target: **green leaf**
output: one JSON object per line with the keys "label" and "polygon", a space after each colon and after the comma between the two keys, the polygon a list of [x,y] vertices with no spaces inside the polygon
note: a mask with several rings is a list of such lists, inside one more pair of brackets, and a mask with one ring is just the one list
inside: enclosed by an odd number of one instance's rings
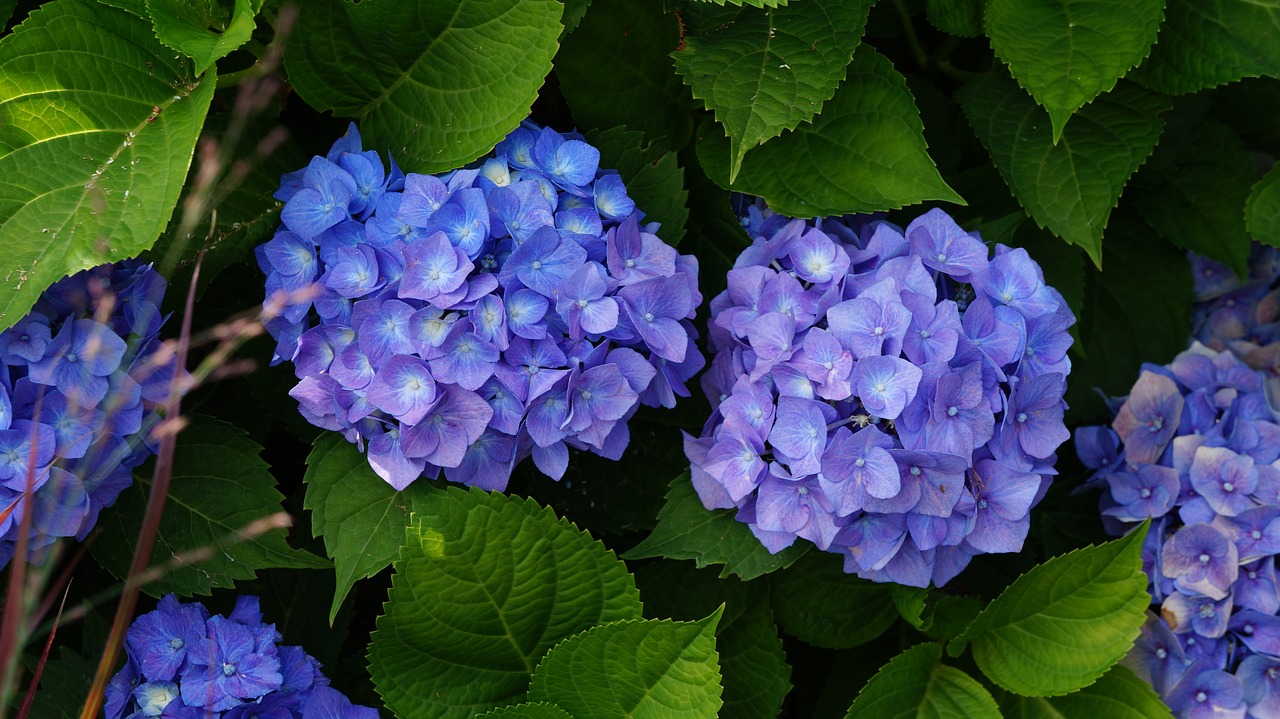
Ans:
{"label": "green leaf", "polygon": [[[598,624],[640,617],[641,606],[633,578],[610,550],[551,511],[529,500],[475,490],[467,492],[454,488],[415,515],[396,563],[388,600],[369,648],[370,674],[387,707],[398,716],[466,717],[522,698],[539,658],[562,640]],[[575,708],[552,697],[530,696],[531,700],[551,700],[581,719]]]}
{"label": "green leaf", "polygon": [[1059,697],[1024,697],[1004,692],[998,699],[1004,719],[1097,719],[1101,717],[1108,719],[1172,719],[1172,712],[1147,682],[1139,678],[1124,666],[1118,665],[1113,667],[1096,682],[1076,692]]}
{"label": "green leaf", "polygon": [[700,568],[715,564],[725,565],[719,575],[725,577],[732,574],[748,580],[794,563],[807,549],[806,545],[793,546],[775,554],[770,554],[753,534],[747,525],[735,519],[736,509],[707,510],[700,501],[687,472],[673,479],[667,495],[667,503],[659,513],[659,523],[650,535],[622,556],[630,560],[657,557],[691,560]]}
{"label": "green leaf", "polygon": [[933,640],[946,641],[959,635],[984,608],[984,603],[976,597],[947,595],[928,605],[923,618],[922,632]]}
{"label": "green leaf", "polygon": [[891,598],[900,616],[910,624],[918,629],[923,626],[923,614],[925,609],[928,593],[927,589],[895,584],[891,584]]}
{"label": "green leaf", "polygon": [[342,0],[314,0],[305,4],[284,58],[291,84],[312,107],[360,119],[360,130],[366,147],[392,153],[402,169],[431,174],[454,169],[488,152],[526,117],[550,68],[560,31],[561,3],[556,0],[364,0],[356,4]]}
{"label": "green leaf", "polygon": [[1151,55],[1132,75],[1133,79],[1153,89],[1169,93],[1187,93],[1245,78],[1280,74],[1280,43],[1276,40],[1280,29],[1280,5],[1271,0],[1168,0],[1166,19]]}
{"label": "green leaf", "polygon": [[1142,545],[1148,529],[1146,524],[1122,538],[1099,546],[1090,546],[1050,560],[1019,577],[976,618],[966,631],[948,645],[948,654],[958,656],[971,642],[976,663],[991,680],[1004,689],[1027,696],[1055,696],[1069,693],[1095,682],[1127,652],[1138,635],[1150,602],[1141,556]]}
{"label": "green leaf", "polygon": [[212,72],[197,80],[186,63],[156,40],[149,23],[120,10],[80,0],[56,0],[38,8],[0,44],[0,178],[22,178],[21,182],[0,182],[0,330],[20,320],[45,288],[69,273],[136,255],[151,245],[168,222],[192,158],[192,152],[216,85]]}
{"label": "green leaf", "polygon": [[616,169],[624,180],[628,195],[645,214],[645,222],[659,222],[661,226],[659,233],[666,244],[676,246],[683,239],[689,214],[687,205],[688,193],[684,185],[684,173],[674,153],[666,152],[652,143],[646,144],[642,133],[617,127],[606,130],[585,132],[586,139],[601,151],[600,168]]}
{"label": "green leaf", "polygon": [[996,55],[1009,66],[1012,75],[1048,112],[1052,122],[1054,143],[1059,140],[1064,126],[1071,115],[1099,95],[1112,89],[1120,78],[1149,54],[1164,16],[1164,0],[1131,0],[1127,2],[1092,2],[1088,0],[1052,0],[1048,2],[1025,2],[1021,0],[990,0],[986,7],[985,26]]}
{"label": "green leaf", "polygon": [[97,662],[82,656],[67,646],[62,646],[56,658],[51,657],[43,669],[39,687],[36,693],[29,716],[33,719],[79,719],[88,687],[92,684]]}
{"label": "green leaf", "polygon": [[726,5],[737,6],[748,6],[760,8],[769,8],[785,6],[788,4],[788,0],[701,0],[707,2],[722,6]]}
{"label": "green leaf", "polygon": [[7,27],[12,18],[14,12],[17,6],[17,0],[0,0],[0,31]]}
{"label": "green leaf", "polygon": [[412,509],[420,509],[438,491],[422,481],[414,483],[401,492],[395,490],[372,471],[365,455],[336,432],[324,432],[315,441],[313,450],[307,458],[305,509],[312,510],[312,532],[317,538],[323,536],[327,553],[334,561],[337,581],[329,616],[330,623],[356,580],[373,576],[392,563],[399,552]]}
{"label": "green leaf", "polygon": [[1253,185],[1245,206],[1245,220],[1248,231],[1254,239],[1271,246],[1280,246],[1280,165],[1275,165],[1263,178]]}
{"label": "green leaf", "polygon": [[577,719],[615,719],[619,717],[714,718],[721,705],[720,675],[714,633],[722,612],[718,610],[699,622],[677,622],[666,620],[629,620],[593,627],[555,646],[537,666],[529,688],[529,699],[536,701],[551,701],[564,708]]}
{"label": "green leaf", "polygon": [[[207,555],[191,564],[182,564],[143,586],[143,591],[156,597],[171,592],[181,595],[208,594],[212,588],[232,588],[236,581],[253,579],[257,570],[269,568],[328,569],[329,563],[317,556],[288,546],[284,528],[251,531],[253,524],[280,510],[281,496],[266,463],[258,456],[262,449],[236,426],[197,414],[179,436],[175,452],[173,475],[149,566],[162,566],[176,556],[202,549]],[[100,536],[92,546],[93,555],[103,567],[120,579],[127,573],[153,481],[148,464],[135,475],[135,481],[99,519]]]}
{"label": "green leaf", "polygon": [[898,617],[891,586],[872,582],[843,573],[841,557],[825,552],[813,552],[790,569],[771,578],[771,599],[778,624],[789,634],[816,646],[840,649],[852,647],[871,641],[885,632]]}
{"label": "green leaf", "polygon": [[1221,262],[1234,270],[1241,277],[1246,276],[1251,245],[1243,212],[1255,175],[1252,159],[1237,135],[1225,124],[1196,115],[1195,120],[1176,124],[1171,121],[1163,139],[1150,160],[1133,180],[1131,200],[1149,225],[1175,245]]}
{"label": "green leaf", "polygon": [[1102,239],[1109,217],[1127,181],[1153,150],[1165,123],[1157,116],[1171,106],[1167,99],[1125,83],[1085,107],[1055,145],[1048,115],[1007,76],[992,75],[968,84],[957,92],[966,116],[1017,199],[1037,223],[1071,243],[1083,247],[1097,265],[1102,267]]}
{"label": "green leaf", "polygon": [[561,91],[579,126],[586,128],[609,128],[619,126],[642,132],[648,141],[675,150],[687,143],[692,131],[689,94],[673,71],[671,54],[680,41],[679,21],[675,15],[663,12],[662,4],[644,0],[594,0],[579,27],[565,38],[554,61]]}
{"label": "green leaf", "polygon": [[918,645],[904,651],[879,670],[861,691],[848,712],[847,719],[913,719],[927,717],[939,719],[1000,719],[1001,715],[995,701],[983,686],[963,671],[940,664],[942,649],[938,644],[927,643]]}
{"label": "green leaf", "polygon": [[561,39],[568,34],[573,32],[578,26],[588,10],[592,0],[564,0],[564,11],[562,19],[563,31],[562,29]]}
{"label": "green leaf", "polygon": [[261,8],[262,0],[235,0],[230,19],[226,19],[217,2],[195,2],[191,0],[146,0],[146,8],[154,24],[156,35],[161,42],[193,59],[196,73],[201,74],[218,60],[232,52],[249,40],[255,28],[255,17]]}
{"label": "green leaf", "polygon": [[887,60],[868,45],[862,45],[855,53],[844,80],[812,124],[804,124],[764,144],[745,157],[735,182],[729,183],[729,143],[720,127],[708,121],[700,126],[697,147],[699,161],[709,177],[724,188],[764,197],[774,211],[799,218],[894,209],[931,199],[963,204],[963,199],[944,183],[927,151],[919,114],[904,79]]}
{"label": "green leaf", "polygon": [[553,704],[541,702],[537,703],[525,703],[501,708],[477,715],[477,719],[574,719],[571,715]]}
{"label": "green leaf", "polygon": [[927,19],[938,29],[951,34],[966,37],[976,37],[983,34],[983,16],[985,0],[926,0],[925,4]]}
{"label": "green leaf", "polygon": [[806,0],[775,9],[735,8],[693,4],[685,14],[685,45],[674,54],[676,70],[726,130],[730,143],[729,182],[737,178],[743,157],[751,149],[786,130],[793,130],[802,122],[810,122],[838,87],[865,27],[871,0]]}

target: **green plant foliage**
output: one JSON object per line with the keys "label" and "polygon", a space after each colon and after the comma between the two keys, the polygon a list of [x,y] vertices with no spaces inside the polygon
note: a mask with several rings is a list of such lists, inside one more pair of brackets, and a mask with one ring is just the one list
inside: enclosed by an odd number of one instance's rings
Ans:
{"label": "green plant foliage", "polygon": [[795,545],[775,555],[768,552],[754,536],[746,525],[734,519],[735,510],[707,510],[698,497],[686,472],[673,479],[668,492],[666,504],[658,515],[658,525],[650,535],[622,556],[629,560],[659,557],[694,560],[697,567],[724,565],[719,576],[736,575],[746,581],[794,563],[808,548],[804,545]]}
{"label": "green plant foliage", "polygon": [[990,0],[986,5],[985,26],[996,55],[1008,65],[1013,76],[1047,111],[1051,119],[1055,144],[1071,115],[1099,95],[1112,89],[1118,79],[1149,54],[1164,15],[1164,0],[1133,0],[1113,3],[1084,0],[1056,0],[1032,3],[1019,0]]}
{"label": "green plant foliage", "polygon": [[959,635],[984,608],[984,603],[976,597],[945,595],[928,604],[922,617],[921,631],[930,638],[939,641],[947,641]]}
{"label": "green plant foliage", "polygon": [[701,621],[639,620],[620,621],[589,629],[558,644],[537,666],[528,691],[532,701],[550,701],[566,709],[576,719],[612,719],[619,717],[709,718],[716,716],[721,704],[720,676],[714,634],[722,613],[718,610]]}
{"label": "green plant foliage", "polygon": [[403,169],[423,173],[449,171],[486,153],[524,118],[549,70],[561,27],[562,4],[555,0],[419,0],[415,2],[320,0],[306,3],[284,58],[291,82],[299,94],[315,108],[359,119],[365,145],[390,150]]}
{"label": "green plant foliage", "polygon": [[1280,8],[1271,2],[1256,2],[1252,0],[1168,0],[1165,22],[1161,29],[1159,40],[1150,56],[1134,74],[1134,79],[1156,90],[1171,93],[1187,93],[1249,77],[1280,74],[1280,44],[1275,40],[1280,27]]}
{"label": "green plant foliage", "polygon": [[976,37],[983,34],[983,15],[985,0],[925,0],[925,7],[928,20],[935,27],[944,32],[963,37]]}
{"label": "green plant foliage", "polygon": [[1058,697],[1026,697],[1008,693],[1000,693],[998,700],[1004,719],[1097,719],[1101,717],[1108,719],[1172,719],[1172,712],[1159,698],[1150,685],[1123,666],[1116,665],[1094,683],[1074,693]]}
{"label": "green plant foliage", "polygon": [[1150,600],[1140,554],[1147,524],[1123,538],[1056,557],[1019,577],[976,618],[964,633],[948,644],[948,654],[956,657],[971,643],[976,663],[991,680],[1008,691],[1027,696],[1058,696],[1092,684],[1124,655],[1138,635]]}
{"label": "green plant foliage", "polygon": [[764,197],[774,211],[799,218],[893,209],[930,199],[963,204],[963,200],[942,179],[927,152],[919,114],[904,79],[889,61],[867,45],[856,51],[843,82],[812,124],[805,124],[762,145],[745,158],[736,181],[729,183],[729,143],[720,127],[707,121],[698,130],[698,159],[709,177],[728,189]]}
{"label": "green plant foliage", "polygon": [[1248,231],[1254,239],[1272,246],[1280,246],[1280,166],[1273,166],[1271,170],[1252,187],[1246,204],[1245,219]]}
{"label": "green plant foliage", "polygon": [[149,24],[125,12],[83,0],[59,0],[43,5],[0,43],[0,177],[8,178],[0,184],[0,328],[7,328],[23,317],[44,289],[64,275],[110,261],[131,257],[150,247],[168,222],[191,160],[191,154],[215,88],[212,72],[197,80],[187,63],[157,41]]}
{"label": "green plant foliage", "polygon": [[1007,76],[993,75],[967,84],[958,94],[966,116],[1017,199],[1039,225],[1086,250],[1097,266],[1102,267],[1102,238],[1110,215],[1129,178],[1151,153],[1164,126],[1158,115],[1169,108],[1169,100],[1126,83],[1100,97],[1076,115],[1070,127],[1055,145],[1048,115]]}
{"label": "green plant foliage", "polygon": [[[641,606],[633,578],[612,552],[573,525],[530,500],[472,490],[449,489],[447,495],[413,518],[397,561],[389,597],[369,647],[370,674],[387,707],[398,716],[464,717],[522,699],[538,659],[562,640],[598,624],[640,617]],[[554,696],[530,696],[533,701],[551,700],[580,719],[584,716]]]}
{"label": "green plant foliage", "polygon": [[213,0],[196,1],[186,0],[146,0],[146,9],[154,24],[156,35],[162,43],[192,58],[197,74],[202,74],[217,61],[248,41],[255,27],[255,17],[262,5],[262,0],[234,0],[230,18],[225,17],[225,11]]}
{"label": "green plant foliage", "polygon": [[51,656],[42,671],[38,694],[32,705],[29,716],[33,719],[79,719],[87,688],[91,684],[96,666],[92,661],[69,647],[63,646],[57,656]]}
{"label": "green plant foliage", "polygon": [[861,691],[847,714],[847,719],[914,719],[918,717],[941,719],[999,719],[1001,714],[991,694],[978,682],[961,670],[941,664],[942,647],[932,643],[917,645],[905,651],[880,669]]}
{"label": "green plant foliage", "polygon": [[402,492],[397,492],[372,471],[364,454],[337,433],[325,433],[316,439],[313,450],[307,459],[305,508],[312,511],[312,531],[317,538],[323,536],[327,554],[333,559],[337,580],[329,616],[330,623],[356,580],[372,576],[391,564],[399,552],[411,511],[424,509],[429,498],[439,491],[421,482],[412,485]]}
{"label": "green plant foliage", "polygon": [[[235,426],[211,418],[196,416],[178,438],[171,483],[149,567],[161,567],[178,555],[190,558],[165,571],[141,588],[152,596],[206,594],[215,588],[233,587],[237,581],[253,579],[257,570],[269,568],[328,569],[328,561],[287,545],[285,529],[255,526],[280,508],[281,497],[266,463],[258,456],[262,448]],[[118,578],[126,577],[153,483],[150,462],[135,474],[135,481],[99,519],[100,535],[91,549],[100,564]]]}
{"label": "green plant foliage", "polygon": [[787,633],[815,646],[841,649],[860,645],[879,637],[891,626],[899,615],[891,585],[874,583],[843,573],[841,557],[823,552],[812,552],[790,569],[771,578],[771,601],[778,624]]}
{"label": "green plant foliage", "polygon": [[688,192],[685,188],[684,173],[675,154],[664,150],[657,145],[646,143],[642,133],[618,127],[606,130],[586,133],[587,140],[601,151],[601,166],[617,170],[625,182],[628,194],[645,212],[645,222],[659,222],[661,239],[674,247],[683,239],[689,214],[687,204]]}
{"label": "green plant foliage", "polygon": [[477,715],[478,718],[497,719],[574,719],[571,715],[553,704],[543,702],[518,704],[497,709]]}
{"label": "green plant foliage", "polygon": [[802,122],[810,122],[844,78],[846,68],[862,36],[871,1],[811,0],[766,10],[694,4],[685,15],[685,46],[674,54],[676,68],[697,98],[701,99],[725,129],[730,141],[729,181],[736,179],[743,157],[751,149],[786,130],[793,130]]}
{"label": "green plant foliage", "polygon": [[891,587],[891,598],[900,616],[914,627],[921,628],[925,622],[923,616],[926,606],[926,600],[928,593],[927,589],[894,584]]}
{"label": "green plant foliage", "polygon": [[704,2],[712,3],[722,6],[726,5],[735,6],[748,6],[762,8],[767,8],[780,7],[788,5],[788,0],[701,0]]}

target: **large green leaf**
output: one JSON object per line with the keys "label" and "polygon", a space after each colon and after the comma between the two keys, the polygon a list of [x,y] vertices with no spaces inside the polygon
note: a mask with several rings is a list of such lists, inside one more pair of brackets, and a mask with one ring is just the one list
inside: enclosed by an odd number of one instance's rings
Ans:
{"label": "large green leaf", "polygon": [[646,0],[594,0],[578,28],[565,38],[555,60],[556,74],[560,81],[560,88],[579,126],[585,128],[608,128],[621,126],[644,133],[646,140],[671,150],[678,149],[688,141],[692,131],[689,94],[673,71],[671,54],[680,41],[679,21],[675,15],[664,12],[662,4]]}
{"label": "large green leaf", "polygon": [[994,74],[966,85],[958,93],[965,114],[1016,198],[1040,226],[1085,249],[1101,268],[1103,232],[1128,179],[1153,151],[1164,125],[1158,115],[1170,107],[1168,99],[1125,83],[1082,109],[1055,145],[1049,116],[1007,76]]}
{"label": "large green leaf", "polygon": [[477,715],[477,719],[575,719],[571,715],[553,704],[542,702],[536,703],[526,703],[508,706]]}
{"label": "large green leaf", "polygon": [[1168,0],[1165,22],[1159,40],[1148,59],[1131,75],[1134,79],[1153,89],[1171,93],[1187,93],[1249,77],[1280,75],[1280,4],[1274,0]]}
{"label": "large green leaf", "polygon": [[[565,520],[530,500],[472,489],[468,492],[454,488],[415,515],[396,563],[388,601],[369,646],[370,674],[387,707],[398,716],[466,717],[522,698],[538,660],[560,641],[598,624],[640,617],[641,606],[633,578],[613,553]],[[575,710],[551,697],[530,697],[555,702],[581,719]]]}
{"label": "large green leaf", "polygon": [[422,481],[413,484],[401,492],[395,490],[373,472],[365,455],[336,432],[325,432],[316,439],[313,450],[307,458],[305,508],[312,511],[312,530],[315,537],[323,536],[327,553],[334,561],[337,580],[330,611],[330,623],[356,580],[372,576],[391,564],[400,550],[411,510],[424,508],[423,504],[439,492]]}
{"label": "large green leaf", "polygon": [[943,32],[966,37],[977,37],[983,33],[983,16],[985,0],[925,0],[926,15],[930,23]]}
{"label": "large green leaf", "polygon": [[[149,566],[160,566],[180,555],[203,549],[203,557],[168,571],[142,588],[156,597],[171,592],[181,595],[208,594],[212,588],[230,588],[236,581],[253,579],[257,570],[268,568],[328,569],[330,563],[312,554],[289,547],[284,528],[246,532],[255,523],[280,509],[281,496],[266,463],[258,456],[262,448],[238,428],[215,419],[196,416],[178,438],[171,482]],[[122,493],[112,508],[104,510],[99,520],[100,535],[91,550],[100,564],[120,579],[127,573],[153,481],[148,464],[136,474],[134,484]]]}
{"label": "large green leaf", "polygon": [[486,153],[524,120],[550,68],[560,30],[561,3],[555,0],[364,0],[356,4],[345,0],[313,0],[302,5],[298,25],[286,48],[285,63],[293,87],[313,107],[360,119],[360,129],[367,148],[390,151],[402,168],[424,173],[452,170]]}
{"label": "large green leaf", "polygon": [[687,205],[688,193],[684,185],[684,173],[675,154],[645,141],[642,133],[615,126],[609,130],[586,132],[587,140],[601,151],[600,167],[618,170],[625,183],[628,195],[645,214],[645,222],[660,222],[659,234],[662,240],[672,246],[678,245],[685,233],[689,211]]}
{"label": "large green leaf", "polygon": [[699,161],[709,176],[723,187],[765,198],[773,210],[796,218],[887,210],[927,200],[964,201],[943,181],[927,151],[920,117],[905,81],[888,60],[864,44],[855,53],[845,79],[814,121],[784,133],[751,152],[744,160],[736,181],[729,183],[729,143],[719,125],[706,121],[700,126],[697,146]]}
{"label": "large green leaf", "polygon": [[237,49],[250,39],[255,27],[255,17],[261,6],[263,0],[235,0],[229,19],[225,15],[225,11],[213,0],[146,0],[146,8],[154,24],[156,34],[162,43],[192,58],[197,74],[201,74],[218,60]]}
{"label": "large green leaf", "polygon": [[628,559],[659,557],[694,560],[699,568],[715,564],[725,565],[719,576],[726,577],[732,574],[748,580],[789,565],[807,551],[807,545],[794,545],[776,554],[770,554],[753,534],[747,525],[735,519],[736,509],[707,510],[700,501],[687,472],[673,479],[667,495],[667,503],[660,512],[658,525],[650,535],[623,556]]}
{"label": "large green leaf", "polygon": [[995,52],[1009,67],[1012,75],[1048,112],[1052,122],[1054,142],[1058,140],[1067,121],[1076,111],[1102,93],[1113,89],[1117,80],[1149,54],[1164,14],[1164,0],[1129,0],[1125,2],[1097,2],[1093,0],[1051,0],[1047,2],[1027,2],[1023,0],[990,0],[986,7],[985,26]]}
{"label": "large green leaf", "polygon": [[106,262],[134,256],[151,245],[167,223],[178,198],[215,85],[212,71],[197,81],[189,65],[156,40],[150,23],[123,11],[83,0],[55,0],[36,9],[13,33],[0,40],[0,329],[19,321],[46,287],[65,275]]}
{"label": "large green leaf", "polygon": [[788,570],[771,577],[771,601],[778,624],[789,634],[816,646],[841,649],[866,643],[881,635],[892,625],[899,615],[893,596],[892,585],[875,583],[843,573],[841,557],[831,553],[813,552]]}
{"label": "large green leaf", "polygon": [[1172,712],[1149,685],[1124,666],[1116,665],[1094,683],[1075,692],[1059,697],[1025,697],[1010,693],[1002,693],[998,699],[1004,719],[1172,719]]}
{"label": "large green leaf", "polygon": [[848,712],[847,719],[999,719],[1001,715],[995,701],[983,686],[963,671],[940,663],[942,649],[938,644],[928,643],[915,646],[901,653],[878,671],[861,691]]}
{"label": "large green leaf", "polygon": [[1125,655],[1139,634],[1150,599],[1140,553],[1148,526],[1144,525],[1123,538],[1097,546],[1090,546],[1050,560],[1019,577],[976,618],[966,631],[948,645],[948,653],[956,657],[971,643],[975,660],[986,676],[1004,689],[1026,696],[1054,696],[1066,694],[1093,683]]}
{"label": "large green leaf", "polygon": [[56,657],[52,656],[43,669],[38,690],[35,695],[29,716],[33,719],[79,719],[88,687],[92,683],[96,666],[96,658],[84,657],[64,644]]}
{"label": "large green leaf", "polygon": [[529,698],[534,701],[552,701],[578,719],[616,719],[620,717],[649,717],[705,719],[716,717],[721,704],[720,676],[714,633],[722,614],[719,610],[699,622],[677,622],[666,620],[629,620],[594,627],[555,646],[537,666],[529,688]]}
{"label": "large green leaf", "polygon": [[1245,207],[1245,220],[1248,231],[1259,242],[1274,246],[1280,246],[1280,165],[1276,165],[1260,180],[1252,188]]}
{"label": "large green leaf", "polygon": [[686,29],[684,46],[674,54],[676,69],[725,129],[730,141],[729,180],[736,179],[744,154],[765,141],[810,120],[833,95],[862,36],[871,0],[806,0],[775,9],[761,9],[693,4],[683,16]]}

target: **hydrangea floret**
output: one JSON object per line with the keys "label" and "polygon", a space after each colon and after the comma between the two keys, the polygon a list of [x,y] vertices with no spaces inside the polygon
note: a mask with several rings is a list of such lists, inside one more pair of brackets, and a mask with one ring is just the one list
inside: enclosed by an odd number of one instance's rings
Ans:
{"label": "hydrangea floret", "polygon": [[398,490],[425,474],[491,490],[504,490],[514,466],[531,455],[538,470],[558,480],[564,475],[571,446],[617,460],[629,443],[628,422],[640,405],[673,407],[677,396],[689,396],[685,383],[705,365],[691,321],[702,300],[697,288],[697,260],[666,245],[635,206],[617,173],[599,168],[599,152],[580,137],[525,123],[498,145],[492,156],[476,166],[437,176],[401,172],[392,161],[388,170],[376,152],[363,150],[355,126],[305,169],[285,176],[276,197],[284,201],[281,229],[256,254],[266,277],[268,328],[278,343],[274,361],[293,361],[299,382],[291,392],[306,419],[361,446],[376,473]]}
{"label": "hydrangea floret", "polygon": [[1275,555],[1280,552],[1280,423],[1264,392],[1264,377],[1228,350],[1216,351],[1196,342],[1167,366],[1145,365],[1129,395],[1118,408],[1112,425],[1078,429],[1075,438],[1080,459],[1095,472],[1089,483],[1101,489],[1101,509],[1105,525],[1118,535],[1149,519],[1151,523],[1142,554],[1154,610],[1126,663],[1151,683],[1178,717],[1280,717],[1280,592],[1277,588]]}
{"label": "hydrangea floret", "polygon": [[331,687],[318,662],[299,646],[280,646],[281,637],[273,624],[264,624],[257,597],[240,595],[230,616],[211,615],[200,602],[180,603],[171,593],[160,600],[156,609],[137,618],[125,634],[126,664],[109,682],[104,698],[106,719],[142,719],[146,718],[189,719],[271,717],[275,719],[378,719],[374,708],[353,705],[346,696]]}
{"label": "hydrangea floret", "polygon": [[1198,341],[1214,350],[1232,349],[1240,356],[1244,357],[1280,340],[1280,290],[1276,286],[1280,279],[1280,249],[1254,243],[1251,250],[1248,276],[1241,280],[1230,267],[1213,260],[1188,252],[1192,271],[1195,301],[1193,319],[1193,334]]}
{"label": "hydrangea floret", "polygon": [[131,261],[87,270],[60,280],[42,294],[30,313],[0,334],[0,568],[12,560],[24,521],[29,527],[29,559],[42,562],[46,550],[59,538],[83,539],[95,524],[101,510],[112,505],[120,493],[132,483],[132,470],[155,452],[148,436],[173,385],[175,357],[157,339],[164,320],[158,308],[167,283],[151,266]]}
{"label": "hydrangea floret", "polygon": [[881,220],[827,219],[809,222],[785,218],[753,205],[743,223],[755,238],[728,274],[728,289],[712,300],[709,342],[715,355],[701,383],[715,410],[700,437],[684,436],[694,484],[706,508],[732,508],[772,553],[803,537],[823,550],[844,554],[846,571],[866,578],[918,586],[943,585],[961,571],[976,553],[1019,551],[1028,531],[1030,509],[1043,496],[1054,473],[1055,450],[1069,435],[1062,422],[1072,313],[1025,250],[996,245],[993,255],[976,233],[965,232],[945,212],[935,209],[913,220],[905,229]]}

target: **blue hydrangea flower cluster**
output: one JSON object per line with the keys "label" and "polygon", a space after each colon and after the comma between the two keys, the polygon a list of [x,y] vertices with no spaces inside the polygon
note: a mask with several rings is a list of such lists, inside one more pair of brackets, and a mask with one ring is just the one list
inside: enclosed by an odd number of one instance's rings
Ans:
{"label": "blue hydrangea flower cluster", "polygon": [[126,665],[111,679],[105,694],[105,719],[140,719],[158,717],[169,719],[248,719],[261,716],[276,719],[379,719],[376,709],[353,705],[344,694],[330,687],[319,663],[299,646],[277,646],[282,638],[273,624],[264,624],[257,597],[240,596],[230,616],[211,615],[200,602],[181,603],[171,594],[160,600],[156,610],[138,617],[126,632]]}
{"label": "blue hydrangea flower cluster", "polygon": [[147,264],[124,262],[81,272],[63,279],[44,292],[30,313],[0,335],[0,568],[13,557],[25,515],[30,512],[29,559],[42,562],[44,550],[61,537],[85,538],[104,507],[109,507],[132,481],[132,470],[154,452],[147,434],[158,419],[157,409],[167,400],[174,375],[172,353],[163,351],[157,337],[164,319],[158,310],[167,282]]}
{"label": "blue hydrangea flower cluster", "polygon": [[[1280,279],[1280,249],[1254,243],[1251,252],[1248,277],[1242,280],[1228,267],[1216,261],[1188,252],[1192,269],[1195,295],[1193,334],[1200,342],[1214,350],[1231,349],[1242,357],[1257,354],[1259,350],[1280,340],[1280,290],[1276,286]],[[1267,355],[1280,354],[1274,347]]]}
{"label": "blue hydrangea flower cluster", "polygon": [[1280,717],[1280,596],[1274,558],[1280,551],[1280,423],[1264,392],[1264,377],[1228,351],[1217,352],[1197,342],[1166,367],[1146,365],[1109,426],[1077,429],[1076,444],[1080,459],[1095,472],[1089,483],[1102,489],[1101,510],[1109,529],[1117,535],[1150,518],[1151,525],[1142,554],[1153,603],[1163,618],[1152,617],[1127,662],[1155,688],[1178,716]]}
{"label": "blue hydrangea flower cluster", "polygon": [[1025,251],[996,245],[994,256],[976,234],[964,232],[943,210],[931,210],[902,229],[880,219],[796,221],[755,208],[743,222],[755,238],[728,275],[728,288],[711,302],[710,342],[715,358],[701,382],[715,410],[699,439],[685,435],[693,482],[706,508],[732,508],[772,553],[801,538],[845,557],[845,571],[870,579],[919,586],[946,584],[978,553],[1019,551],[1029,528],[1029,510],[1043,496],[1054,473],[1055,451],[1069,436],[1062,419],[1073,314]]}
{"label": "blue hydrangea flower cluster", "polygon": [[386,171],[376,151],[363,151],[354,124],[324,157],[315,157],[306,169],[285,176],[276,197],[284,201],[281,230],[256,253],[267,280],[268,329],[277,340],[276,361],[292,360],[300,382],[291,392],[310,423],[342,433],[365,450],[372,469],[398,490],[425,474],[487,489],[504,490],[514,465],[530,455],[539,470],[558,480],[566,470],[570,446],[618,460],[629,442],[628,421],[640,405],[674,407],[676,396],[689,396],[684,383],[705,366],[691,321],[699,304],[696,259],[665,244],[629,198],[618,174],[598,168],[599,152],[577,136],[525,124],[505,139],[482,165],[438,176]]}

